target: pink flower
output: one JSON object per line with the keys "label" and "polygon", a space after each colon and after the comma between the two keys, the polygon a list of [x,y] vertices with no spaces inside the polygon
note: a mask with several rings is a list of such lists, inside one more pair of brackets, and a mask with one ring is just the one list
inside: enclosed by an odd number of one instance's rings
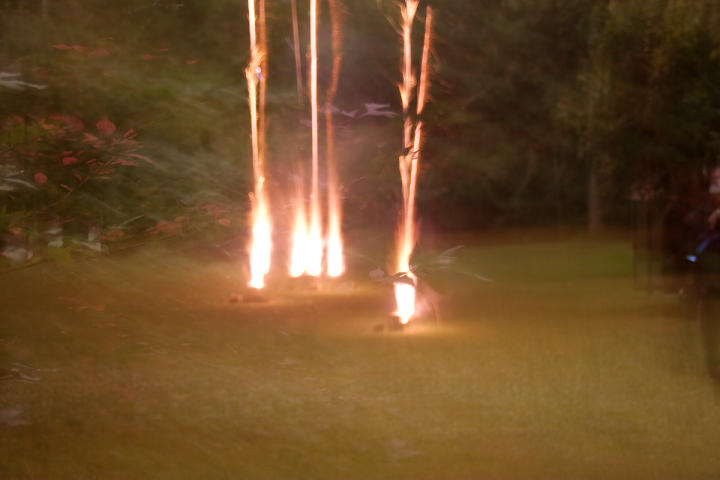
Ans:
{"label": "pink flower", "polygon": [[80,162],[80,160],[76,157],[72,156],[68,156],[63,158],[62,159],[62,164],[66,166],[76,164]]}
{"label": "pink flower", "polygon": [[48,178],[44,173],[40,172],[39,172],[34,175],[34,179],[37,184],[42,185],[46,183],[48,179]]}
{"label": "pink flower", "polygon": [[107,136],[111,135],[115,132],[116,128],[115,124],[109,120],[106,117],[98,121],[96,125],[99,132],[103,135]]}

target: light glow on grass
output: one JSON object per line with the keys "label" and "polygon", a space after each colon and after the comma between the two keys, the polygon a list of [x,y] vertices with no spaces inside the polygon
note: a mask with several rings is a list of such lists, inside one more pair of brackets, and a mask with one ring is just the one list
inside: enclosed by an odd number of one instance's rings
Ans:
{"label": "light glow on grass", "polygon": [[[717,446],[719,418],[716,384],[704,374],[698,324],[680,320],[675,297],[639,295],[633,288],[630,241],[513,241],[543,236],[535,229],[510,236],[487,232],[464,238],[463,266],[497,280],[491,284],[458,278],[448,302],[447,324],[439,332],[409,338],[376,333],[371,328],[386,312],[386,292],[364,276],[351,277],[364,290],[362,294],[285,297],[280,305],[229,304],[223,292],[236,286],[237,272],[231,263],[179,252],[172,245],[156,244],[89,262],[48,262],[7,274],[0,296],[4,311],[0,325],[3,367],[40,379],[32,383],[4,379],[4,409],[22,410],[15,419],[28,424],[1,428],[2,478],[96,478],[99,467],[119,478],[296,478],[300,464],[304,477],[372,480],[388,478],[631,478],[640,480],[662,478],[713,478],[720,468]],[[264,452],[281,452],[285,461]],[[584,238],[580,229],[571,238]]]}

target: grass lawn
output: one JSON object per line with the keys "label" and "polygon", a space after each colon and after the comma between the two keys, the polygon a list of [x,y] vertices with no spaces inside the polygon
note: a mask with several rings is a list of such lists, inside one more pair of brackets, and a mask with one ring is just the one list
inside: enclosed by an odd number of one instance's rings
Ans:
{"label": "grass lawn", "polygon": [[311,292],[287,283],[274,287],[269,303],[247,304],[228,301],[244,282],[239,266],[198,254],[151,248],[72,264],[48,263],[2,275],[0,283],[0,479],[565,479],[720,479],[720,398],[716,384],[704,373],[698,321],[680,317],[676,297],[645,294],[633,289],[630,242],[620,237],[591,242],[578,236],[559,239],[519,232],[510,234],[437,240],[438,249],[463,241],[456,265],[493,281],[445,275],[448,292],[442,301],[444,324],[399,333],[375,331],[392,308],[389,286],[368,280],[367,269],[357,268],[348,280]]}

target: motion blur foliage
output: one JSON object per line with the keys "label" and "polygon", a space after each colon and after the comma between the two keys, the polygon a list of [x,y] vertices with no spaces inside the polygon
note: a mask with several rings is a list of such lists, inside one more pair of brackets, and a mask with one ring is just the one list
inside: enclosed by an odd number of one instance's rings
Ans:
{"label": "motion blur foliage", "polygon": [[579,0],[523,2],[489,1],[471,7],[467,2],[456,0],[439,5],[438,33],[435,47],[438,54],[434,100],[429,109],[438,119],[430,122],[427,157],[433,159],[429,168],[447,175],[429,175],[423,179],[421,211],[434,211],[439,219],[443,214],[443,205],[448,205],[453,216],[444,218],[452,225],[491,226],[497,224],[576,222],[583,217],[582,169],[575,162],[572,142],[557,125],[554,116],[555,107],[562,92],[572,87],[587,45],[588,8],[593,2]]}
{"label": "motion blur foliage", "polygon": [[[414,29],[416,63],[421,53],[424,7],[432,4],[436,13],[430,97],[424,116],[425,134],[418,193],[419,213],[425,225],[444,230],[525,224],[628,223],[632,195],[641,187],[660,192],[677,171],[701,169],[714,163],[718,147],[720,7],[709,1],[508,0],[422,2]],[[29,241],[57,223],[84,242],[90,230],[99,230],[107,245],[136,242],[153,235],[176,236],[212,244],[243,243],[251,179],[246,89],[243,70],[249,58],[246,5],[228,0],[131,0],[124,2],[39,0],[22,2],[4,0],[0,14],[0,112],[3,122],[3,178],[27,183],[2,181],[2,226],[6,242]],[[400,49],[398,4],[387,0],[343,0],[343,60],[338,93],[332,108],[337,137],[336,150],[344,197],[346,230],[379,227],[392,230],[400,201],[397,161],[402,145],[402,123],[398,93]],[[290,0],[267,0],[268,42],[268,163],[273,209],[284,217],[297,164],[309,165],[310,137],[306,89],[301,99],[296,93]],[[91,177],[88,162],[124,158],[107,146],[89,145],[84,134],[98,135],[97,123],[105,119],[115,125],[118,140],[132,130],[133,153],[147,160],[128,159],[106,178]],[[322,110],[332,64],[327,5],[320,1],[320,86]],[[49,142],[41,126],[60,118],[74,118],[85,127],[62,140]],[[307,71],[308,0],[298,0],[303,73]],[[35,182],[35,173],[47,175],[47,182]]]}
{"label": "motion blur foliage", "polygon": [[620,195],[637,197],[640,191],[647,192],[662,205],[692,177],[702,171],[710,171],[717,161],[720,96],[715,86],[720,78],[720,64],[718,60],[718,20],[720,12],[715,2],[632,1],[610,3],[605,7],[596,7],[593,12],[588,59],[580,72],[577,90],[569,92],[574,98],[559,109],[566,122],[578,137],[578,157],[589,165],[591,177],[600,187],[596,193],[607,196],[607,210],[619,210],[623,205]]}
{"label": "motion blur foliage", "polygon": [[[22,242],[42,237],[43,231],[61,226],[64,234],[83,241],[98,234],[104,248],[113,242],[134,243],[142,236],[191,234],[220,241],[241,231],[249,173],[237,159],[248,154],[242,133],[246,128],[244,117],[237,114],[244,108],[244,87],[240,81],[245,61],[243,50],[229,56],[225,41],[243,41],[242,13],[230,17],[231,2],[206,2],[194,5],[165,2],[125,2],[121,5],[93,2],[67,5],[53,2],[10,4],[0,12],[3,27],[0,54],[0,71],[17,83],[0,85],[1,113],[6,120],[3,129],[3,167],[7,174],[31,179],[39,171],[48,181],[25,188],[3,191],[3,224],[7,229],[5,243]],[[94,161],[117,161],[116,141],[94,146],[88,135],[100,135],[94,125],[101,120],[113,125],[122,142],[132,141],[134,159],[122,158],[122,166],[100,176],[85,175],[81,170]],[[44,127],[60,119],[66,119],[53,136]],[[36,249],[46,246],[44,241],[29,246]]]}

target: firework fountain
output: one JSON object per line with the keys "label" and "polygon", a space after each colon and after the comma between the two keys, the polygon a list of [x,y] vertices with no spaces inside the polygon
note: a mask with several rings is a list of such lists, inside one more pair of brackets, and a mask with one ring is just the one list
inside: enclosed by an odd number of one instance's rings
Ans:
{"label": "firework fountain", "polygon": [[[326,272],[329,277],[339,277],[344,270],[341,224],[341,202],[334,146],[333,104],[338,86],[338,80],[342,57],[340,49],[341,40],[339,14],[337,0],[329,0],[332,40],[332,52],[333,60],[330,84],[325,98],[328,201],[327,240],[323,239],[323,226],[319,180],[317,0],[310,0],[310,44],[309,87],[311,110],[311,138],[312,144],[310,202],[306,204],[302,169],[298,169],[295,190],[295,208],[290,259],[290,276],[295,277],[305,274],[317,278],[323,271],[323,256],[327,246]],[[428,66],[433,11],[428,7],[426,11],[425,31],[419,79],[415,75],[412,62],[412,28],[420,0],[405,0],[401,6],[403,51],[402,72],[402,83],[398,85],[403,111],[403,152],[398,159],[402,187],[403,207],[396,236],[395,291],[397,309],[394,314],[402,324],[408,323],[414,314],[417,278],[411,269],[410,260],[417,238],[415,215],[415,200],[423,125],[422,118],[428,86]],[[251,194],[252,208],[252,236],[250,248],[251,279],[249,285],[258,289],[264,287],[264,277],[269,272],[271,249],[271,227],[264,172],[265,139],[266,55],[265,0],[253,0],[248,0],[251,59],[245,71],[248,87],[251,126],[254,190]],[[299,72],[299,56],[296,2],[292,0],[296,66]],[[258,1],[259,14],[256,19],[255,4]],[[303,89],[298,77],[298,94]]]}
{"label": "firework fountain", "polygon": [[[263,68],[265,64],[265,29],[263,25],[260,30],[260,44],[257,43],[256,26],[255,0],[248,0],[248,16],[250,35],[250,61],[245,71],[248,87],[248,99],[250,112],[254,189],[250,196],[251,202],[250,280],[249,286],[256,289],[264,288],[264,277],[269,272],[271,259],[271,225],[265,180],[264,165],[264,130],[265,80]],[[264,21],[264,0],[260,0],[260,19]]]}
{"label": "firework fountain", "polygon": [[332,31],[332,47],[333,61],[330,85],[325,100],[326,151],[327,159],[328,205],[327,242],[323,238],[323,224],[319,183],[319,136],[318,113],[318,51],[317,28],[317,0],[310,0],[310,47],[309,86],[310,95],[312,148],[310,200],[309,205],[309,221],[307,217],[302,185],[296,185],[290,265],[290,277],[298,277],[305,273],[312,277],[319,277],[323,271],[323,256],[326,252],[326,274],[331,277],[339,277],[344,271],[344,265],[341,226],[341,205],[339,184],[334,151],[334,135],[332,113],[334,109],[332,104],[336,95],[341,62],[340,41],[340,16],[336,0],[329,0]]}
{"label": "firework fountain", "polygon": [[310,207],[310,218],[308,232],[308,260],[306,272],[309,276],[318,277],[322,272],[323,244],[319,186],[318,133],[318,90],[317,86],[318,64],[317,37],[317,0],[310,0],[310,81],[312,156]]}
{"label": "firework fountain", "polygon": [[[394,314],[402,324],[408,324],[415,312],[415,304],[417,279],[410,267],[410,260],[417,238],[415,215],[415,199],[418,169],[422,139],[422,119],[428,84],[428,64],[430,48],[432,21],[432,10],[428,7],[426,11],[425,31],[419,83],[417,81],[412,68],[412,25],[417,11],[419,0],[406,0],[401,6],[403,49],[403,82],[398,86],[403,110],[403,152],[399,158],[399,162],[403,199],[403,207],[399,226],[396,236],[396,279],[394,289],[397,309]],[[417,96],[414,120],[411,108],[411,103],[414,92]]]}
{"label": "firework fountain", "polygon": [[[305,192],[304,169],[296,162],[294,180],[294,207],[289,266],[289,274],[291,278],[297,278],[304,274],[308,269],[309,238]],[[297,0],[291,0],[291,9],[293,32],[293,45],[296,74],[296,82],[298,105],[303,106],[303,91],[301,59],[297,5]]]}
{"label": "firework fountain", "polygon": [[334,146],[333,111],[333,102],[338,89],[339,75],[342,60],[341,45],[340,13],[338,9],[337,0],[329,0],[332,40],[332,53],[333,59],[331,81],[326,98],[326,143],[328,198],[328,227],[327,250],[327,274],[331,277],[339,277],[344,272],[344,266],[341,224],[341,201]]}

